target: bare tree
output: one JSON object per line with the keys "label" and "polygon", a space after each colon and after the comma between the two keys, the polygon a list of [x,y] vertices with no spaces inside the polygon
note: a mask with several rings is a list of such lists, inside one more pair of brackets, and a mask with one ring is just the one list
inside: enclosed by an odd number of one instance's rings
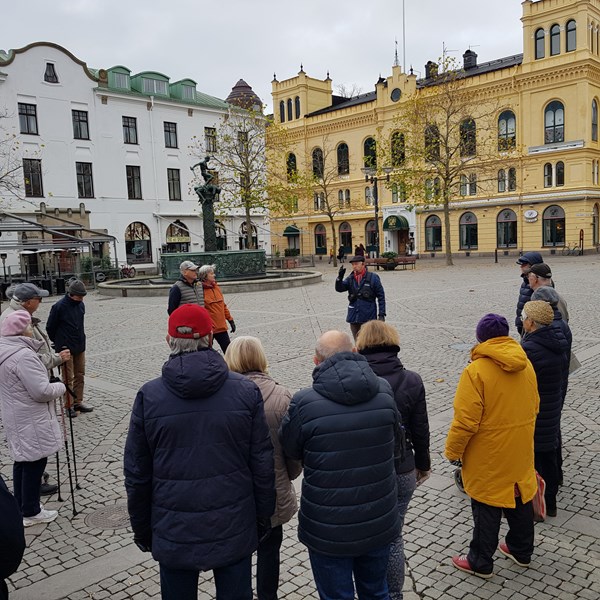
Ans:
{"label": "bare tree", "polygon": [[22,161],[20,153],[19,142],[17,135],[8,131],[5,127],[6,120],[9,118],[8,112],[4,109],[0,114],[0,207],[4,208],[8,206],[12,198],[21,198],[22,194]]}
{"label": "bare tree", "polygon": [[347,84],[341,83],[336,86],[336,91],[338,96],[349,99],[357,96],[362,93],[362,88],[356,84]]}

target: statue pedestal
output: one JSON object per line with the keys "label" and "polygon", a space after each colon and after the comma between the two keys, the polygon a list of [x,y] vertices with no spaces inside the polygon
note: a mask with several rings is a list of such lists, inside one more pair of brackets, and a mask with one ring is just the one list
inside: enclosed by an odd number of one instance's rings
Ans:
{"label": "statue pedestal", "polygon": [[188,253],[166,253],[161,255],[160,262],[163,279],[174,281],[180,277],[179,265],[185,260],[190,260],[199,266],[206,265],[216,265],[216,276],[218,281],[261,278],[266,277],[266,258],[264,250],[241,250],[237,251],[223,251]]}

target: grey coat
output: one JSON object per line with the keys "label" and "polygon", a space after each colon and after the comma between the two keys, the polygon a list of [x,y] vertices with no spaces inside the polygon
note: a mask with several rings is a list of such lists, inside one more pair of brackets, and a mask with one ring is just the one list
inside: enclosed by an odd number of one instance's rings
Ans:
{"label": "grey coat", "polygon": [[26,336],[12,336],[0,338],[0,407],[4,429],[11,457],[16,462],[32,462],[51,455],[61,448],[63,441],[55,409],[54,400],[65,393],[65,386],[61,383],[49,383],[48,373],[38,353],[40,342]]}

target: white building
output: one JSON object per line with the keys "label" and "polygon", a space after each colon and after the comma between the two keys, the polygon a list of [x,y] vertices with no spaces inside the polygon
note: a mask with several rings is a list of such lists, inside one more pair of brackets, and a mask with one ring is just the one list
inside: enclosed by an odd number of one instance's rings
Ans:
{"label": "white building", "polygon": [[[139,271],[153,272],[162,251],[203,251],[201,208],[193,187],[202,181],[189,168],[199,160],[192,147],[199,144],[210,152],[220,120],[230,107],[226,102],[197,91],[195,80],[185,79],[171,83],[166,75],[150,71],[133,74],[124,66],[95,70],[58,45],[40,42],[7,53],[0,51],[0,113],[6,116],[0,120],[0,134],[15,134],[18,152],[23,161],[20,194],[0,196],[0,208],[45,224],[55,216],[114,237],[119,261],[134,264]],[[241,210],[221,219],[218,237],[222,249],[240,249],[243,245],[244,218]],[[258,214],[253,221],[259,248],[271,248],[267,218]],[[94,245],[95,256],[112,251],[109,244]],[[68,223],[52,221],[55,229],[70,230]],[[36,256],[28,254],[30,271],[35,268]],[[18,259],[9,256],[7,263],[18,264]]]}

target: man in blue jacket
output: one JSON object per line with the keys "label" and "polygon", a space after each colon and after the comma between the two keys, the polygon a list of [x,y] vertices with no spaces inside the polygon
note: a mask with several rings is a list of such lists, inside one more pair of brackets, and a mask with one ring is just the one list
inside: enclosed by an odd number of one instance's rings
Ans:
{"label": "man in blue jacket", "polygon": [[354,600],[355,588],[359,599],[388,599],[386,576],[390,544],[398,536],[400,520],[397,505],[396,477],[394,459],[400,456],[402,436],[400,419],[390,385],[371,370],[365,357],[354,352],[350,335],[339,331],[329,331],[322,335],[316,346],[312,387],[301,390],[295,394],[280,429],[280,436],[285,454],[291,458],[303,461],[304,470],[298,532],[299,540],[308,547],[313,574],[320,598],[324,600]]}
{"label": "man in blue jacket", "polygon": [[135,542],[142,551],[150,551],[160,565],[162,600],[196,600],[199,571],[213,570],[217,597],[221,600],[252,600],[251,557],[260,539],[267,535],[275,505],[273,450],[265,417],[263,401],[259,388],[250,380],[229,370],[223,358],[212,348],[212,322],[207,310],[195,304],[184,304],[169,316],[168,337],[171,353],[162,370],[162,376],[143,385],[135,399],[125,448],[124,467],[129,513]]}
{"label": "man in blue jacket", "polygon": [[340,293],[348,291],[348,299],[349,303],[346,321],[350,324],[351,331],[355,340],[363,323],[377,319],[385,321],[386,309],[384,288],[378,275],[367,270],[365,264],[365,257],[356,255],[350,259],[353,271],[348,277],[344,279],[346,269],[341,266],[335,284],[335,290]]}

